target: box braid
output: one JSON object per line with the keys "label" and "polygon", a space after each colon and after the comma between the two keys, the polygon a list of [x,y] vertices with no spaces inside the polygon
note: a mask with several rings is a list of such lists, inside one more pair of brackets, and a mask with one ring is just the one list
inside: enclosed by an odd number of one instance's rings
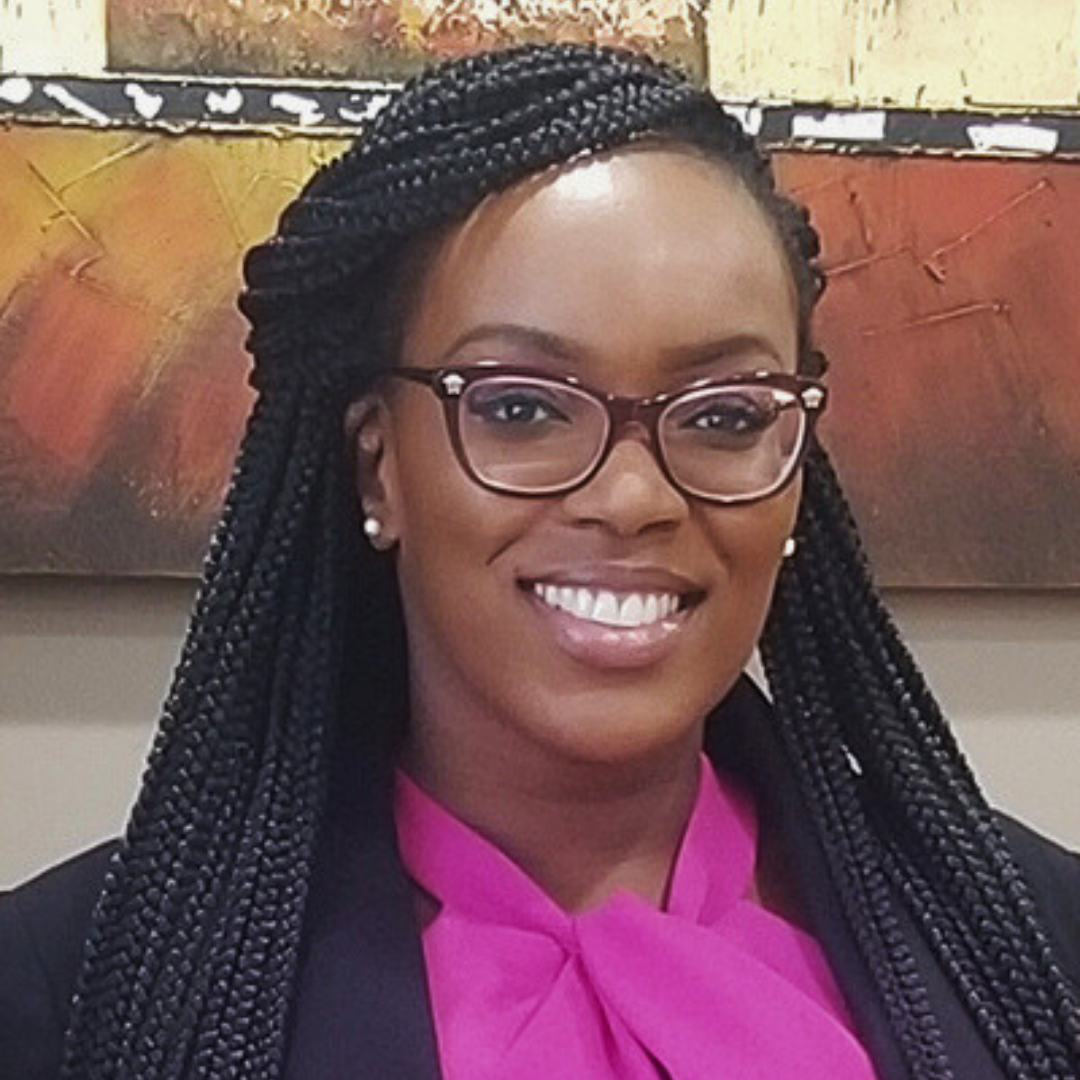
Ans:
{"label": "box braid", "polygon": [[799,781],[826,849],[845,911],[875,974],[883,967],[889,981],[879,980],[888,1010],[899,1018],[906,1012],[919,1033],[920,1075],[950,1076],[891,903],[891,895],[899,896],[919,926],[1006,1075],[1017,1078],[1080,1076],[1080,1010],[1037,916],[1031,893],[934,699],[874,589],[852,519],[826,455],[817,447],[808,460],[797,531],[799,551],[782,569],[761,646],[781,739],[798,768]]}
{"label": "box braid", "polygon": [[[393,358],[385,331],[399,317],[395,284],[417,248],[488,195],[544,168],[641,140],[673,140],[713,156],[759,200],[784,246],[799,298],[802,367],[820,369],[809,335],[810,315],[823,287],[816,236],[805,212],[777,193],[767,161],[717,102],[659,63],[614,49],[549,44],[455,60],[413,80],[344,156],[319,171],[281,218],[276,236],[248,254],[241,307],[249,320],[257,398],[136,805],[95,912],[72,1010],[62,1073],[64,1080],[274,1080],[280,1076],[307,889],[335,751],[354,738],[369,751],[397,727],[405,657],[391,566],[358,546],[349,452],[341,436],[345,408]],[[1080,1078],[1074,1002],[1054,962],[1025,885],[935,706],[871,587],[844,503],[821,450],[809,459],[797,557],[782,572],[763,644],[779,730],[806,796],[843,903],[913,1078],[943,1080],[951,1075],[937,1026],[898,924],[895,895],[906,903],[1010,1077]],[[396,673],[397,691],[385,692],[388,672]],[[335,742],[339,712],[350,718]],[[344,705],[355,684],[358,706]]]}

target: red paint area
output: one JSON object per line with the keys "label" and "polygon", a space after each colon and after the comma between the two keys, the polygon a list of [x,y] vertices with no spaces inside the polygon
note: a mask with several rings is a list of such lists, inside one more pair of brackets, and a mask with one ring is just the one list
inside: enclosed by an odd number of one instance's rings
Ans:
{"label": "red paint area", "polygon": [[1080,278],[1080,167],[1066,163],[784,154],[779,163],[784,187],[809,204],[824,241],[830,284],[819,314],[818,339],[831,359],[834,393],[823,436],[835,453],[881,579],[898,585],[1080,585],[1080,314],[1074,290]]}
{"label": "red paint area", "polygon": [[25,306],[15,303],[9,311],[9,325],[20,326],[18,361],[12,364],[3,382],[5,416],[37,450],[45,461],[53,463],[60,493],[70,494],[99,467],[115,434],[120,430],[137,394],[140,370],[152,334],[148,313],[131,307],[86,282],[52,267],[42,280],[27,284]]}

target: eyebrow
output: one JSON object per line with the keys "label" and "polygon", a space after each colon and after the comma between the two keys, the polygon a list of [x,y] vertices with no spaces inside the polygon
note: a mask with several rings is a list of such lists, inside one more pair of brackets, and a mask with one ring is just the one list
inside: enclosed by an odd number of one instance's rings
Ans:
{"label": "eyebrow", "polygon": [[[468,345],[482,340],[497,339],[543,353],[547,357],[575,366],[579,365],[593,353],[587,346],[555,333],[526,325],[513,323],[493,323],[478,325],[459,336],[439,357],[440,365],[449,364],[454,356]],[[763,337],[750,333],[737,333],[714,339],[666,348],[660,352],[673,371],[684,371],[751,356],[776,362],[781,361],[776,348]]]}
{"label": "eyebrow", "polygon": [[461,335],[440,356],[440,363],[448,363],[452,357],[466,346],[480,340],[497,338],[512,344],[527,347],[571,364],[579,364],[589,350],[562,336],[536,328],[520,324],[504,323],[480,324]]}

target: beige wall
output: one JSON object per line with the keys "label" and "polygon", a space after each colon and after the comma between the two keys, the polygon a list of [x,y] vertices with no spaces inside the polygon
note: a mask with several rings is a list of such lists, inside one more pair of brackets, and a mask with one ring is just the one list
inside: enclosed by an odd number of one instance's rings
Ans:
{"label": "beige wall", "polygon": [[743,0],[714,0],[709,9],[709,65],[713,89],[736,99],[766,98],[917,107],[1040,106],[1075,107],[1080,99],[1080,4],[1075,0],[965,0],[964,4],[939,0]]}
{"label": "beige wall", "polygon": [[[190,584],[176,581],[96,582],[82,580],[0,579],[0,886],[12,884],[41,867],[119,831],[137,787],[144,754],[179,645],[192,593]],[[1077,797],[1076,766],[1080,759],[1080,595],[909,593],[890,597],[901,624],[957,728],[993,800],[1071,846],[1080,849],[1080,801]]]}
{"label": "beige wall", "polygon": [[106,56],[106,0],[0,0],[0,72],[18,72],[22,74],[56,74],[67,73],[89,75],[98,73],[104,68]]}

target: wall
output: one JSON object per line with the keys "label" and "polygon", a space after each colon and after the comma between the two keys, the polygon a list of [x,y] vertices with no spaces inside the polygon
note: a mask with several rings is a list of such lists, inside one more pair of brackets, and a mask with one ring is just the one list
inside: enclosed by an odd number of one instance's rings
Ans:
{"label": "wall", "polygon": [[1075,0],[1042,0],[1028,5],[1009,0],[966,0],[962,3],[933,0],[815,0],[718,0],[710,6],[709,66],[715,92],[738,99],[787,99],[849,104],[919,107],[1075,107],[1080,99],[1080,10]]}
{"label": "wall", "polygon": [[104,67],[106,55],[106,0],[0,0],[0,72],[18,72],[22,74],[58,74],[62,73],[95,74]]}
{"label": "wall", "polygon": [[[119,831],[135,792],[145,751],[179,644],[193,590],[189,582],[170,580],[126,581],[15,579],[0,579],[0,886],[13,884],[35,870]],[[1073,847],[1080,848],[1080,801],[1076,796],[1076,762],[1080,761],[1080,595],[905,592],[889,596],[890,604],[994,801]]]}

